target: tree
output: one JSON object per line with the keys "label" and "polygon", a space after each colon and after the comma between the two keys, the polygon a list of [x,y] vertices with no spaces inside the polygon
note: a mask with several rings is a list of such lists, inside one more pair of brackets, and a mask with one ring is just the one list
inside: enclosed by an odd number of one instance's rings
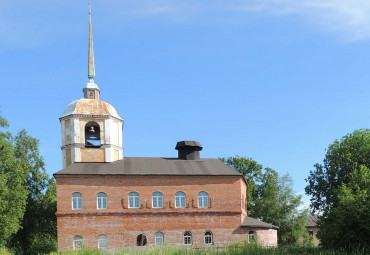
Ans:
{"label": "tree", "polygon": [[12,238],[10,244],[12,251],[18,254],[29,254],[48,253],[56,249],[56,218],[55,214],[56,210],[55,187],[54,179],[50,179],[46,173],[44,161],[39,152],[39,141],[33,137],[29,136],[25,130],[21,130],[15,138],[15,155],[19,160],[23,169],[26,173],[26,187],[29,192],[26,201],[27,201],[26,210],[22,222],[22,227]]}
{"label": "tree", "polygon": [[348,183],[350,176],[356,169],[360,169],[362,165],[370,169],[370,129],[362,129],[346,135],[340,140],[335,140],[333,144],[329,145],[323,163],[324,164],[314,164],[315,169],[310,171],[310,174],[307,180],[309,185],[305,188],[306,194],[311,195],[311,206],[314,211],[323,212],[334,203],[337,198],[336,193],[343,183]]}
{"label": "tree", "polygon": [[237,156],[225,158],[219,158],[225,163],[239,172],[244,176],[247,181],[248,185],[247,192],[247,206],[248,214],[253,214],[253,209],[255,209],[254,203],[258,195],[257,192],[257,186],[262,180],[262,175],[263,177],[262,171],[263,167],[251,158],[247,158],[236,155]]}
{"label": "tree", "polygon": [[346,135],[339,140],[335,140],[333,144],[329,145],[323,164],[315,164],[315,170],[310,172],[308,179],[309,183],[306,188],[306,193],[311,195],[311,207],[323,213],[318,223],[319,227],[318,236],[323,246],[327,248],[337,248],[350,250],[359,248],[370,250],[370,159],[370,129],[362,129]]}
{"label": "tree", "polygon": [[366,250],[370,250],[370,169],[362,165],[359,170],[357,169],[349,175],[348,183],[343,183],[337,192],[338,200],[336,204],[327,212],[324,215],[319,223],[320,232],[319,230],[318,235],[323,246],[329,248],[343,248],[349,250],[360,248]]}
{"label": "tree", "polygon": [[[24,214],[26,205],[26,199],[28,192],[25,186],[26,173],[22,168],[20,160],[15,157],[15,147],[13,143],[13,138],[11,134],[12,133],[0,131],[0,246],[4,246],[7,242],[12,234],[16,233],[20,227],[22,218]],[[8,127],[8,122],[0,116],[0,127],[4,128]]]}
{"label": "tree", "polygon": [[244,175],[248,183],[247,195],[248,215],[251,217],[257,218],[269,223],[279,226],[278,237],[279,244],[296,244],[307,238],[305,231],[305,224],[308,212],[307,210],[299,211],[298,208],[301,204],[301,196],[294,194],[292,187],[293,183],[289,175],[279,176],[277,172],[270,168],[264,168],[259,164],[250,158],[236,157],[222,158],[220,159]]}

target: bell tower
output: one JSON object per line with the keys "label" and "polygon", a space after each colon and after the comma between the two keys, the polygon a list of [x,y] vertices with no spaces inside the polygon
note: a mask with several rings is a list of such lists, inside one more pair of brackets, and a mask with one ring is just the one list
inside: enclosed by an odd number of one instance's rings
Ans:
{"label": "bell tower", "polygon": [[123,120],[118,114],[114,107],[105,101],[100,100],[100,89],[94,80],[95,76],[95,69],[93,45],[91,14],[91,4],[89,4],[89,38],[88,61],[88,81],[83,89],[83,98],[74,101],[69,104],[60,118],[62,133],[62,144],[61,148],[63,157],[63,168],[76,162],[111,162],[123,159],[122,134]]}

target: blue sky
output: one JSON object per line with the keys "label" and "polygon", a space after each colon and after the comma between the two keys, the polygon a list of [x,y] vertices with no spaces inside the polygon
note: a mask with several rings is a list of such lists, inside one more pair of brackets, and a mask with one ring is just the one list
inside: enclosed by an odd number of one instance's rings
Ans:
{"label": "blue sky", "polygon": [[[96,0],[92,2],[96,76],[96,80],[101,90],[101,99],[110,102],[124,119],[123,140],[125,156],[176,157],[175,144],[181,140],[198,140],[204,147],[201,156],[214,158],[238,155],[252,158],[265,166],[273,168],[281,174],[289,173],[293,179],[295,192],[303,194],[305,181],[314,163],[323,161],[326,147],[335,140],[356,129],[369,127],[370,119],[369,103],[370,81],[370,2],[363,0],[298,0],[175,1],[130,1]],[[59,117],[68,103],[82,97],[82,88],[87,81],[88,1],[56,0],[0,0],[0,108],[2,116],[9,120],[13,133],[25,127],[30,134],[40,140],[40,148],[50,174],[61,169],[61,135]]]}

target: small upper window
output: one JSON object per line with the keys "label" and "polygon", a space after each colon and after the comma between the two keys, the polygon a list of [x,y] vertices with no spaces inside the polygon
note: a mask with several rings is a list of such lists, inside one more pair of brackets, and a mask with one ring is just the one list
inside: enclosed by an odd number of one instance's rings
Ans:
{"label": "small upper window", "polygon": [[139,193],[135,192],[131,192],[130,194],[129,192],[129,208],[139,208]]}
{"label": "small upper window", "polygon": [[78,249],[82,249],[83,247],[83,238],[80,236],[75,236],[73,240],[73,249],[77,250]]}
{"label": "small upper window", "polygon": [[83,209],[82,208],[82,194],[77,192],[72,194],[72,209],[77,210]]}
{"label": "small upper window", "polygon": [[163,238],[164,240],[163,236],[163,233],[159,232],[158,231],[155,235],[155,244],[158,245],[163,245]]}
{"label": "small upper window", "polygon": [[97,198],[97,208],[100,209],[107,209],[107,197],[106,193],[98,193]]}
{"label": "small upper window", "polygon": [[208,207],[208,193],[206,192],[199,192],[198,195],[198,207]]}
{"label": "small upper window", "polygon": [[100,135],[100,128],[99,124],[93,121],[89,121],[85,126],[85,145],[91,147],[99,147],[101,146]]}
{"label": "small upper window", "polygon": [[186,206],[186,196],[184,192],[177,192],[175,195],[175,207],[178,208],[185,208]]}
{"label": "small upper window", "polygon": [[208,231],[206,232],[205,233],[204,238],[205,244],[212,244],[213,240],[212,236],[212,232]]}
{"label": "small upper window", "polygon": [[163,194],[160,192],[154,192],[152,196],[152,207],[155,208],[163,208]]}
{"label": "small upper window", "polygon": [[255,240],[255,232],[253,231],[249,231],[248,240],[248,242],[254,242]]}
{"label": "small upper window", "polygon": [[192,244],[192,236],[191,232],[185,232],[184,235],[184,244]]}
{"label": "small upper window", "polygon": [[98,248],[101,249],[106,249],[108,248],[107,237],[106,235],[100,235],[98,238]]}

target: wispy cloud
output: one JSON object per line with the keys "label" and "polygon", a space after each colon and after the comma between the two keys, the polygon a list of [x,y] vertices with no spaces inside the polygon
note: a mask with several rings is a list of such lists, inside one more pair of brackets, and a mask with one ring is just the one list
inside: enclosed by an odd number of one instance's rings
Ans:
{"label": "wispy cloud", "polygon": [[370,1],[366,0],[281,0],[239,0],[230,5],[230,10],[234,11],[253,12],[262,12],[269,15],[300,15],[308,22],[317,26],[318,26],[324,30],[338,33],[347,40],[358,40],[368,38],[370,37]]}
{"label": "wispy cloud", "polygon": [[[370,0],[235,0],[231,1],[221,0],[214,0],[194,1],[190,0],[185,2],[161,0],[153,0],[137,6],[132,5],[129,7],[140,7],[139,9],[135,9],[134,14],[159,15],[175,13],[181,15],[185,15],[189,18],[193,18],[195,13],[203,15],[206,13],[211,15],[213,10],[228,12],[247,12],[261,13],[265,15],[279,16],[294,15],[301,17],[308,23],[318,27],[324,31],[335,33],[345,40],[358,40],[365,39],[370,37]],[[155,6],[163,6],[161,7],[153,7]],[[230,15],[231,20],[233,15]]]}

